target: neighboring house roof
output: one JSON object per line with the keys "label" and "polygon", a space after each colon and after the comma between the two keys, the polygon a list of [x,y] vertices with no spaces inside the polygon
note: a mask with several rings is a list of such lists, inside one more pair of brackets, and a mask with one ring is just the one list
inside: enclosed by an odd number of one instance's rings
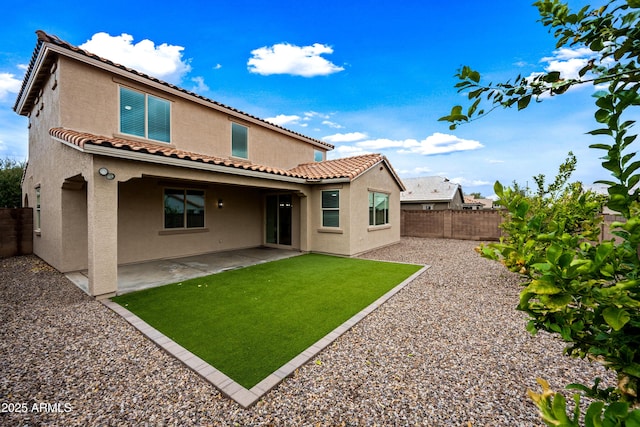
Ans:
{"label": "neighboring house roof", "polygon": [[467,204],[478,204],[482,205],[482,203],[477,199],[473,197],[468,196],[464,196],[464,203]]}
{"label": "neighboring house roof", "polygon": [[169,159],[174,159],[191,162],[191,166],[198,163],[219,167],[221,172],[229,172],[234,170],[255,172],[308,181],[330,180],[334,179],[350,181],[379,164],[384,163],[397,182],[400,188],[404,189],[403,185],[385,156],[378,154],[369,154],[332,160],[302,164],[287,170],[252,163],[248,161],[239,160],[201,154],[178,149],[168,146],[113,137],[106,137],[68,129],[54,128],[49,132],[52,137],[68,145],[92,154],[108,155],[121,158],[131,158],[135,160],[157,162],[167,164]]}
{"label": "neighboring house roof", "polygon": [[402,203],[444,202],[452,201],[458,192],[460,194],[460,198],[463,199],[461,186],[450,181],[446,177],[433,176],[427,177],[403,179],[407,191],[402,191],[400,199]]}
{"label": "neighboring house roof", "polygon": [[210,106],[234,116],[257,122],[261,125],[287,134],[294,135],[300,139],[328,150],[332,150],[334,146],[326,142],[290,130],[241,111],[182,88],[135,70],[113,62],[75,46],[43,31],[36,31],[38,39],[21,88],[13,108],[18,114],[27,115],[30,107],[38,96],[39,87],[48,77],[48,65],[54,61],[43,52],[44,45],[50,46],[55,52],[105,68],[112,72],[132,78],[142,79],[145,83],[159,85],[165,89],[172,90],[183,96],[194,97],[205,102]]}
{"label": "neighboring house roof", "polygon": [[492,209],[493,207],[494,202],[492,199],[484,198],[475,198],[467,196],[465,196],[464,200],[464,204],[469,205],[471,204],[476,205],[480,205],[485,209]]}

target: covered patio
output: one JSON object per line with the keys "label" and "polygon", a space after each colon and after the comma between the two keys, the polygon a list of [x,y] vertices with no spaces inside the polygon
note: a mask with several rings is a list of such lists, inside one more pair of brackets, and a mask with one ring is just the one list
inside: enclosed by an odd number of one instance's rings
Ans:
{"label": "covered patio", "polygon": [[[299,251],[266,247],[252,248],[210,253],[199,255],[177,258],[156,260],[122,265],[118,266],[117,276],[118,286],[117,294],[121,294],[209,275],[229,270],[300,255]],[[89,285],[88,270],[66,273],[66,277],[89,295]]]}

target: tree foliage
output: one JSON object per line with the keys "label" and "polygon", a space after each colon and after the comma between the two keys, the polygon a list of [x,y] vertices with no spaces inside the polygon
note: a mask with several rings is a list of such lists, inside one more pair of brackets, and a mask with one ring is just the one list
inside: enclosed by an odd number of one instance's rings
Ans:
{"label": "tree foliage", "polygon": [[[640,53],[640,0],[609,0],[602,6],[587,6],[575,12],[559,0],[540,0],[533,4],[539,9],[542,24],[552,31],[557,40],[556,48],[589,48],[594,55],[579,72],[578,78],[568,78],[556,70],[494,84],[482,82],[480,73],[465,65],[456,73],[458,90],[467,94],[470,105],[465,108],[457,104],[440,120],[450,122],[450,129],[485,116],[497,108],[527,109],[532,100],[539,102],[550,96],[562,95],[573,87],[591,84],[598,87],[594,97],[594,117],[599,127],[588,133],[600,138],[590,148],[603,151],[602,166],[612,177],[601,182],[608,186],[607,206],[624,217],[625,221],[612,224],[612,230],[619,240],[597,241],[596,201],[576,184],[566,184],[576,160],[570,156],[553,183],[545,187],[543,176],[534,177],[539,191],[533,196],[519,188],[505,188],[497,182],[495,188],[500,204],[508,210],[507,236],[502,242],[481,248],[483,256],[503,261],[508,268],[521,274],[525,280],[518,308],[530,314],[529,331],[545,330],[557,334],[570,344],[565,350],[568,355],[592,359],[617,372],[618,386],[602,390],[597,379],[594,386],[569,385],[595,399],[583,417],[585,426],[640,426],[640,399],[638,393],[640,378],[640,262],[638,255],[640,240],[640,161],[636,160],[637,135],[630,133],[635,121],[626,119],[631,109],[640,105],[640,69],[637,64]],[[551,392],[542,381],[543,394],[531,393],[547,425],[578,426],[581,418],[577,404],[573,416],[566,415],[566,403],[560,394]]]}
{"label": "tree foliage", "polygon": [[9,158],[0,159],[0,207],[11,208],[21,207],[21,183],[24,167],[24,163],[17,162]]}

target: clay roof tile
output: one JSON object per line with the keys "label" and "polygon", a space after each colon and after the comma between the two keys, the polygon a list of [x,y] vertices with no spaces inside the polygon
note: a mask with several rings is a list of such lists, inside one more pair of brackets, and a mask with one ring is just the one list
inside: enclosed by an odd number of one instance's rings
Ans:
{"label": "clay roof tile", "polygon": [[376,164],[386,160],[384,156],[377,154],[369,154],[320,162],[314,162],[302,164],[294,168],[286,170],[252,163],[247,161],[208,155],[181,150],[171,146],[163,146],[152,143],[131,140],[115,137],[106,137],[68,129],[58,128],[52,128],[49,132],[51,136],[84,149],[88,145],[101,146],[162,156],[206,163],[234,168],[257,171],[265,173],[311,180],[334,179],[342,178],[352,180]]}

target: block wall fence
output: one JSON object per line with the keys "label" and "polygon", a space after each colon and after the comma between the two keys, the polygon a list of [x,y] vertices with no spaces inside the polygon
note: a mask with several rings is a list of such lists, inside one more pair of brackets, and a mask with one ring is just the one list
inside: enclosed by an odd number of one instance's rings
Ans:
{"label": "block wall fence", "polygon": [[[503,234],[499,226],[503,220],[500,210],[433,210],[429,211],[411,210],[401,210],[401,236],[412,237],[441,238],[483,241],[498,241]],[[610,226],[613,221],[625,222],[624,217],[617,215],[610,215],[606,214],[601,225],[600,241],[607,240],[616,237],[611,233]]]}
{"label": "block wall fence", "polygon": [[27,255],[32,253],[33,249],[33,208],[0,208],[0,258],[21,255]]}

